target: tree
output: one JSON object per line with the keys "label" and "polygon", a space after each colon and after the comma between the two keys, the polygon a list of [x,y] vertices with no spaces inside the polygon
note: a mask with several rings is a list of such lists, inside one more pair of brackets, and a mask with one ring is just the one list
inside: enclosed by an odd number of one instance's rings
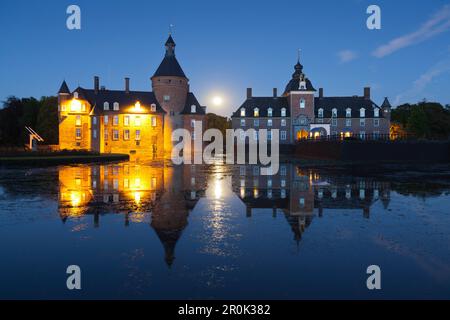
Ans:
{"label": "tree", "polygon": [[42,97],[40,100],[40,108],[36,123],[36,130],[40,136],[44,139],[44,144],[58,144],[59,139],[58,138],[59,133],[58,126],[58,104],[57,97]]}

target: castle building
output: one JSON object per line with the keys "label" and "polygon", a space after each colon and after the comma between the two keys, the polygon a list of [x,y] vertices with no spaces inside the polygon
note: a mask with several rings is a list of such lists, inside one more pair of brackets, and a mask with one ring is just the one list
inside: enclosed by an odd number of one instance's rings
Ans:
{"label": "castle building", "polygon": [[[364,88],[364,96],[334,97],[324,97],[324,89],[320,88],[316,97],[316,90],[303,71],[303,65],[298,61],[294,68],[295,70],[282,95],[278,96],[276,87],[271,97],[253,97],[251,88],[247,88],[247,98],[243,103],[232,115],[232,129],[255,129],[255,137],[257,141],[259,129],[267,129],[269,141],[271,137],[271,129],[279,129],[280,144],[292,144],[299,140],[312,138],[327,137],[341,138],[352,137],[364,139],[377,139],[383,137],[389,137],[391,106],[387,98],[380,107],[371,100],[369,87]],[[245,135],[240,138],[245,139]]]}
{"label": "castle building", "polygon": [[100,85],[99,77],[94,77],[94,89],[88,89],[80,87],[71,92],[66,82],[63,82],[58,93],[59,129],[59,149],[80,150],[86,150],[104,153],[120,153],[149,155],[161,157],[170,153],[175,142],[170,141],[173,130],[181,128],[188,129],[195,141],[194,129],[196,121],[202,122],[202,127],[205,131],[205,115],[206,107],[200,105],[194,94],[189,90],[189,81],[177,60],[175,54],[175,43],[171,34],[165,44],[166,51],[163,60],[154,74],[151,78],[152,91],[130,91],[130,78],[125,78],[124,90],[110,90]]}

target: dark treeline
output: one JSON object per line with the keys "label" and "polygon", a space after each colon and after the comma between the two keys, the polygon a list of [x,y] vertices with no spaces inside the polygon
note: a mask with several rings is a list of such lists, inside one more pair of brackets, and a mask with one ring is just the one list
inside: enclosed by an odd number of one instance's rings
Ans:
{"label": "dark treeline", "polygon": [[438,103],[422,101],[422,102],[415,104],[404,104],[392,109],[391,119],[393,123],[400,125],[405,132],[410,135],[418,138],[427,139],[448,139],[450,136],[450,105],[444,106]]}
{"label": "dark treeline", "polygon": [[3,102],[3,107],[0,111],[0,146],[17,147],[21,147],[28,143],[28,135],[25,126],[28,126],[35,130],[44,140],[43,144],[58,144],[58,106],[57,97],[51,96],[38,99],[32,97],[26,98],[9,97],[6,101]]}

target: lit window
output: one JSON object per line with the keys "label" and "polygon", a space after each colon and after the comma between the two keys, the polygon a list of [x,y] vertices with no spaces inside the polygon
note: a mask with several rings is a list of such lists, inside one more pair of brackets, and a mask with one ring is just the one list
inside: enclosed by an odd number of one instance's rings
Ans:
{"label": "lit window", "polygon": [[254,125],[255,127],[259,127],[259,119],[255,119],[254,121]]}
{"label": "lit window", "polygon": [[109,118],[106,114],[104,117],[104,124],[107,125],[108,125],[109,119]]}
{"label": "lit window", "polygon": [[379,126],[379,119],[374,119],[374,126],[377,127]]}
{"label": "lit window", "polygon": [[380,109],[376,108],[374,110],[374,117],[379,117],[379,110]]}
{"label": "lit window", "polygon": [[268,111],[268,117],[272,117],[273,112],[272,108],[269,108]]}
{"label": "lit window", "polygon": [[116,126],[119,124],[119,116],[115,115],[113,118],[113,125]]}
{"label": "lit window", "polygon": [[74,95],[74,99],[78,99],[79,97],[79,96],[78,92],[74,92],[73,95]]}
{"label": "lit window", "polygon": [[197,106],[193,105],[191,107],[191,113],[196,113],[196,107]]}
{"label": "lit window", "polygon": [[318,116],[319,118],[323,118],[324,114],[324,110],[321,108],[319,109],[318,110]]}
{"label": "lit window", "polygon": [[76,128],[76,139],[81,139],[82,137],[81,132],[81,128]]}
{"label": "lit window", "polygon": [[281,126],[286,126],[286,119],[281,119]]}
{"label": "lit window", "polygon": [[349,118],[351,117],[351,110],[352,109],[348,108],[346,110],[346,117]]}
{"label": "lit window", "polygon": [[361,118],[365,117],[365,110],[366,109],[362,108],[360,110],[360,116]]}
{"label": "lit window", "polygon": [[260,109],[256,108],[254,110],[254,117],[259,117],[259,110]]}
{"label": "lit window", "polygon": [[273,119],[268,119],[267,124],[268,127],[271,127],[273,123],[272,120]]}
{"label": "lit window", "polygon": [[282,117],[286,117],[286,108],[282,108],[281,111],[281,115]]}
{"label": "lit window", "polygon": [[76,118],[75,125],[77,126],[81,126],[81,116],[77,115]]}
{"label": "lit window", "polygon": [[156,104],[151,104],[151,112],[156,112]]}
{"label": "lit window", "polygon": [[119,138],[119,131],[117,130],[113,130],[113,140],[118,140]]}
{"label": "lit window", "polygon": [[136,141],[140,141],[141,139],[141,132],[140,130],[136,130],[135,133],[135,139]]}
{"label": "lit window", "polygon": [[115,111],[119,111],[119,103],[118,102],[114,102],[113,106],[113,110]]}
{"label": "lit window", "polygon": [[104,102],[104,110],[109,110],[109,103],[108,102]]}
{"label": "lit window", "polygon": [[128,116],[124,116],[124,126],[129,126],[130,121],[130,117]]}
{"label": "lit window", "polygon": [[245,109],[241,109],[240,113],[241,117],[245,117]]}
{"label": "lit window", "polygon": [[129,140],[130,138],[130,130],[124,130],[124,140]]}
{"label": "lit window", "polygon": [[157,121],[156,117],[152,117],[151,119],[151,123],[152,127],[156,127],[157,125]]}
{"label": "lit window", "polygon": [[300,101],[300,108],[303,109],[305,108],[305,101],[306,100],[302,99]]}
{"label": "lit window", "polygon": [[246,120],[245,119],[241,119],[240,123],[241,125],[241,127],[245,127],[246,123]]}
{"label": "lit window", "polygon": [[333,118],[337,118],[337,110],[338,109],[334,108],[332,110],[332,116]]}
{"label": "lit window", "polygon": [[170,101],[170,96],[168,95],[164,95],[163,98],[164,101],[166,102]]}
{"label": "lit window", "polygon": [[135,116],[135,126],[140,126],[141,124],[141,119],[138,115],[136,118]]}
{"label": "lit window", "polygon": [[81,111],[84,112],[86,111],[86,106],[84,102],[81,106]]}
{"label": "lit window", "polygon": [[360,119],[360,126],[363,127],[365,126],[365,119]]}
{"label": "lit window", "polygon": [[286,140],[287,138],[287,132],[285,131],[280,131],[281,136],[281,140]]}

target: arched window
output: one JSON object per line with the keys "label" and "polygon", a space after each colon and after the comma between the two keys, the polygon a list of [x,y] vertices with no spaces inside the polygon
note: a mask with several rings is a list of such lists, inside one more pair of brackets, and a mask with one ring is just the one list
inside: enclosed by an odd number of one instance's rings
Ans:
{"label": "arched window", "polygon": [[191,105],[191,113],[196,113],[196,105]]}
{"label": "arched window", "polygon": [[366,109],[362,108],[360,110],[360,116],[361,118],[365,117],[365,110]]}
{"label": "arched window", "polygon": [[282,108],[281,111],[281,115],[282,117],[286,117],[286,108]]}
{"label": "arched window", "polygon": [[109,102],[104,102],[104,110],[109,110]]}
{"label": "arched window", "polygon": [[319,118],[323,118],[324,114],[323,112],[325,111],[321,108],[319,108],[318,111],[318,116]]}
{"label": "arched window", "polygon": [[273,111],[273,109],[272,108],[268,108],[268,117],[272,117]]}
{"label": "arched window", "polygon": [[306,100],[302,99],[300,101],[300,108],[303,109],[305,108],[305,101]]}
{"label": "arched window", "polygon": [[246,113],[244,108],[243,107],[240,111],[240,113],[241,117],[245,117],[245,115]]}
{"label": "arched window", "polygon": [[346,110],[346,116],[347,118],[351,118],[351,110],[352,109],[348,108]]}
{"label": "arched window", "polygon": [[113,110],[116,111],[120,110],[119,109],[119,103],[118,102],[114,102],[113,106]]}
{"label": "arched window", "polygon": [[333,118],[337,118],[337,110],[338,109],[334,108],[332,110],[332,116]]}
{"label": "arched window", "polygon": [[259,117],[259,109],[258,108],[254,108],[254,117]]}
{"label": "arched window", "polygon": [[380,109],[376,108],[374,110],[374,117],[379,117],[379,110]]}

